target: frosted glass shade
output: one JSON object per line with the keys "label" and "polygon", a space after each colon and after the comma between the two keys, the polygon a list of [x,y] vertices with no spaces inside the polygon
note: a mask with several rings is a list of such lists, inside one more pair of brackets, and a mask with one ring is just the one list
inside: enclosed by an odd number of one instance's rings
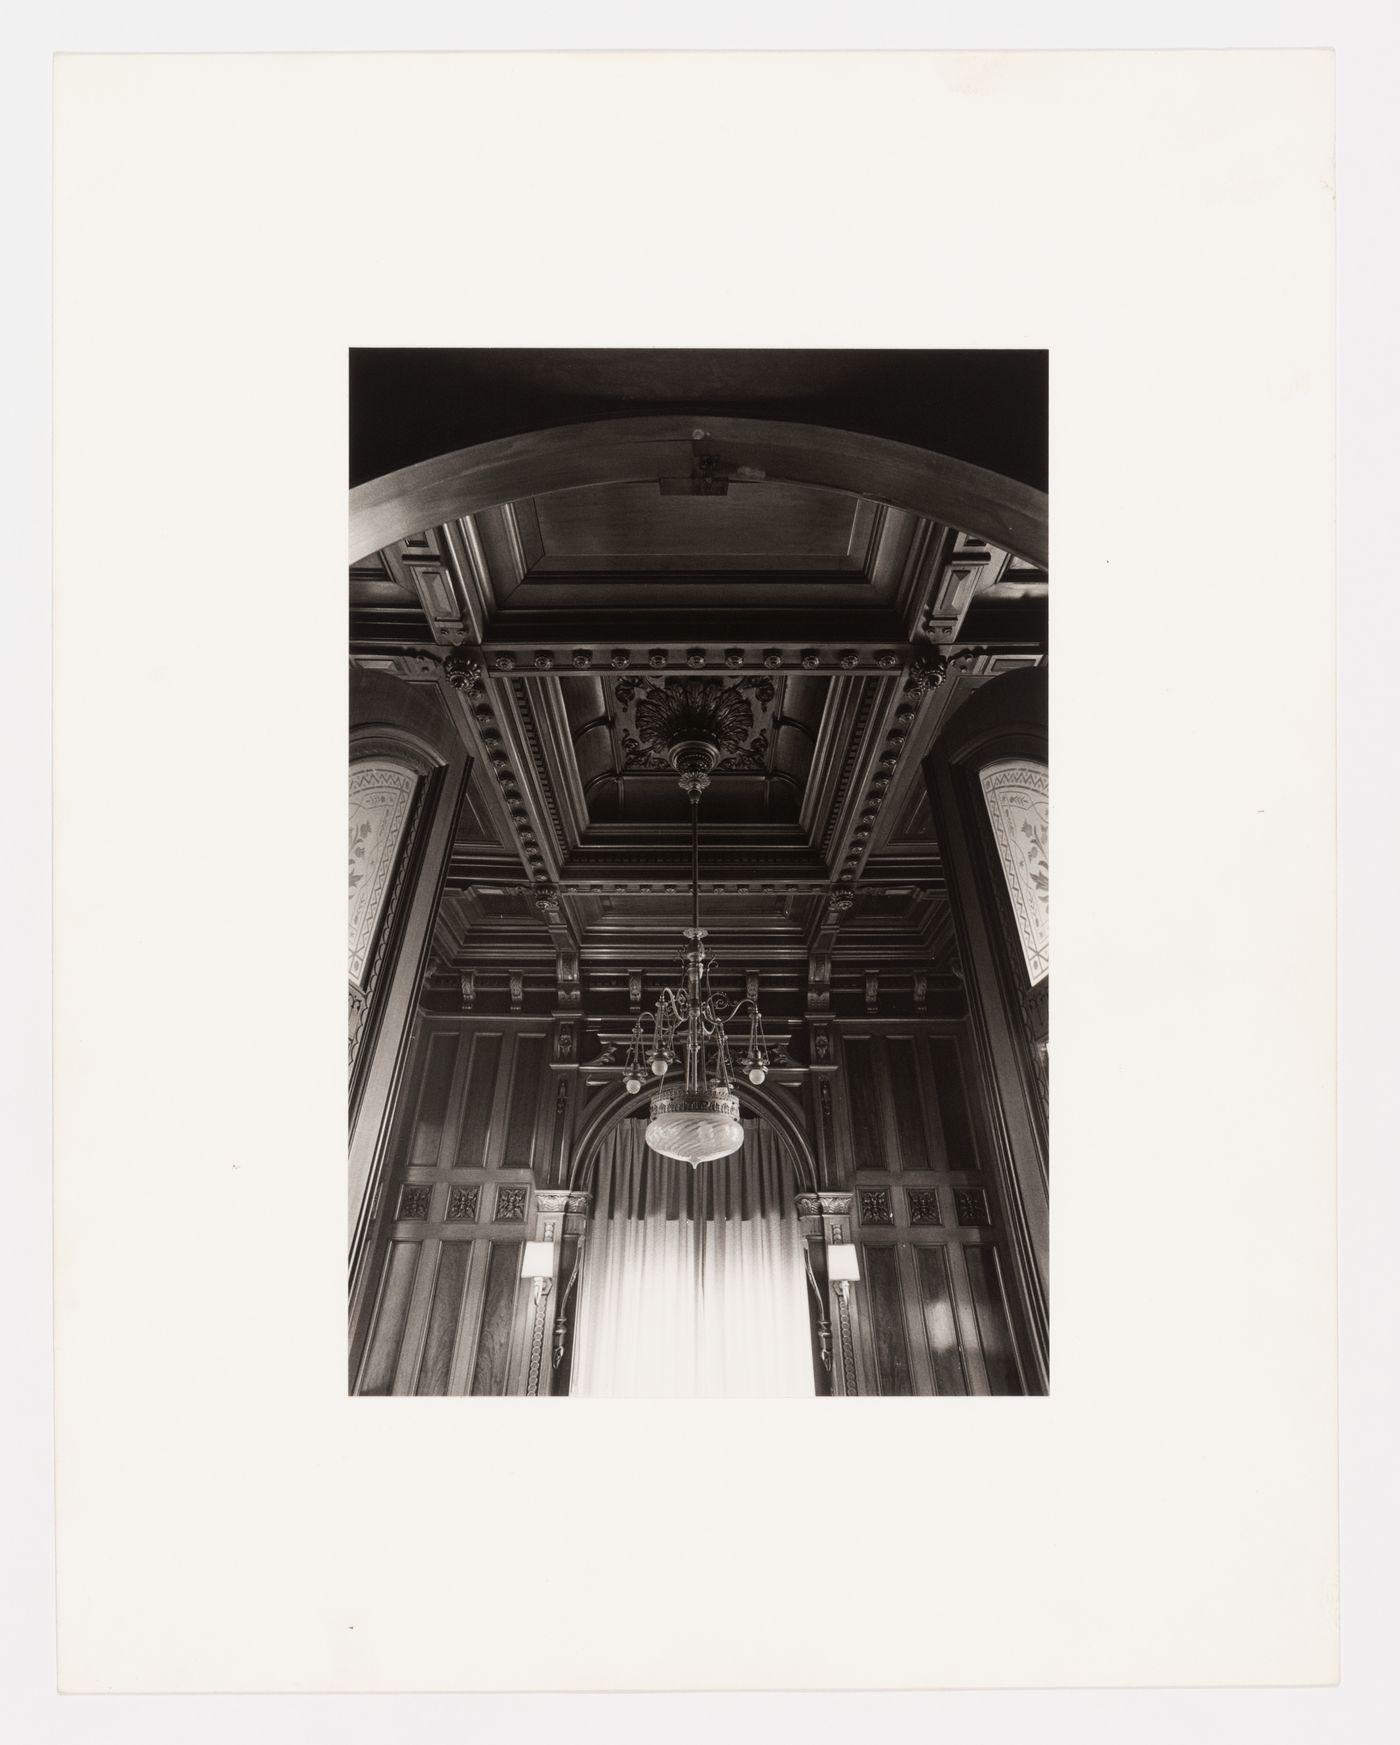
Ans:
{"label": "frosted glass shade", "polygon": [[729,1092],[713,1089],[701,1092],[677,1090],[659,1092],[651,1101],[651,1116],[644,1141],[652,1151],[694,1166],[733,1154],[742,1146],[744,1135],[739,1116],[738,1099]]}
{"label": "frosted glass shade", "polygon": [[854,1244],[833,1244],[827,1246],[826,1253],[828,1276],[832,1282],[857,1282],[860,1277],[857,1250]]}
{"label": "frosted glass shade", "polygon": [[528,1279],[553,1278],[555,1274],[555,1244],[551,1241],[525,1241],[522,1259],[521,1276]]}

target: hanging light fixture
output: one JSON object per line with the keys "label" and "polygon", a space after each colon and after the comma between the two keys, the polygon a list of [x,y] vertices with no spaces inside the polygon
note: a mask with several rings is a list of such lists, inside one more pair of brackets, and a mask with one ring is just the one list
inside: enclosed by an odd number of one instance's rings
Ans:
{"label": "hanging light fixture", "polygon": [[726,730],[720,713],[733,695],[715,684],[677,684],[654,706],[662,713],[655,726],[667,728],[665,753],[690,801],[692,884],[691,926],[682,930],[688,946],[679,954],[686,970],[682,988],[663,988],[654,1011],[639,1018],[633,1030],[625,1080],[627,1091],[636,1095],[651,1074],[661,1081],[651,1099],[645,1145],[659,1154],[694,1166],[734,1154],[743,1144],[739,1102],[734,1090],[734,1064],[725,1023],[747,1023],[745,1051],[737,1064],[754,1086],[763,1084],[770,1059],[756,999],[735,1003],[710,985],[714,960],[706,951],[699,913],[698,813],[700,798],[719,759]]}

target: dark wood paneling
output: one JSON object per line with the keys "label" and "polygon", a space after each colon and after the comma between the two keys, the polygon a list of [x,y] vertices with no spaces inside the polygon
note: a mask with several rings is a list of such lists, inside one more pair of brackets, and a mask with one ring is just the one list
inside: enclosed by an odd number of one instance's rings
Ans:
{"label": "dark wood paneling", "polygon": [[921,1308],[932,1367],[935,1393],[940,1394],[963,1395],[970,1391],[962,1351],[946,1250],[940,1245],[914,1247],[920,1290]]}
{"label": "dark wood paneling", "polygon": [[870,1308],[872,1339],[880,1394],[907,1395],[914,1392],[905,1329],[904,1310],[895,1247],[864,1244],[861,1265],[866,1287],[866,1299]]}
{"label": "dark wood paneling", "polygon": [[473,1396],[505,1394],[511,1328],[521,1253],[521,1243],[499,1242],[492,1245],[475,1367],[470,1391]]}
{"label": "dark wood paneling", "polygon": [[542,1143],[553,1086],[547,1082],[547,1039],[541,1034],[519,1034],[515,1040],[506,1145],[502,1163],[506,1168],[530,1168],[533,1163],[537,1137]]}
{"label": "dark wood paneling", "polygon": [[383,1396],[391,1391],[421,1246],[418,1242],[397,1241],[390,1244],[383,1285],[368,1348],[359,1393]]}
{"label": "dark wood paneling", "polygon": [[439,1162],[456,1057],[457,1039],[454,1035],[440,1033],[430,1037],[412,1140],[409,1160],[411,1166],[435,1168]]}
{"label": "dark wood paneling", "polygon": [[930,1037],[928,1043],[937,1103],[936,1120],[929,1125],[939,1129],[945,1152],[944,1160],[930,1165],[935,1168],[962,1170],[978,1168],[979,1163],[969,1121],[964,1082],[957,1043],[952,1037]]}
{"label": "dark wood paneling", "polygon": [[846,1088],[850,1111],[854,1164],[857,1169],[889,1169],[891,1165],[887,1150],[877,1074],[878,1070],[874,1041],[868,1037],[849,1037],[845,1041]]}
{"label": "dark wood paneling", "polygon": [[457,1161],[459,1167],[480,1167],[486,1164],[491,1114],[502,1049],[502,1035],[497,1032],[477,1032],[470,1037],[471,1056],[465,1096],[461,1139]]}
{"label": "dark wood paneling", "polygon": [[982,1353],[991,1390],[994,1394],[1021,1394],[1024,1390],[1011,1339],[997,1251],[991,1245],[967,1245],[963,1249],[974,1305]]}
{"label": "dark wood paneling", "polygon": [[888,1065],[889,1093],[893,1108],[898,1146],[898,1167],[905,1169],[923,1169],[944,1167],[930,1157],[923,1082],[918,1066],[915,1044],[911,1037],[890,1036],[885,1039]]}
{"label": "dark wood paneling", "polygon": [[423,1395],[440,1395],[447,1392],[451,1360],[461,1316],[463,1296],[471,1255],[471,1245],[466,1242],[452,1242],[443,1244],[416,1392]]}

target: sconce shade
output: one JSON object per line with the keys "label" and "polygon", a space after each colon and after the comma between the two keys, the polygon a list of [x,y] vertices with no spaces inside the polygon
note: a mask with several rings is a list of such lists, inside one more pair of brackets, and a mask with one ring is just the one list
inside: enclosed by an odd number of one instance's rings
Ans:
{"label": "sconce shade", "polygon": [[833,1282],[857,1282],[860,1277],[857,1248],[853,1243],[828,1244],[826,1251],[828,1277]]}
{"label": "sconce shade", "polygon": [[555,1244],[550,1241],[527,1241],[524,1246],[520,1277],[527,1279],[549,1279],[555,1277]]}

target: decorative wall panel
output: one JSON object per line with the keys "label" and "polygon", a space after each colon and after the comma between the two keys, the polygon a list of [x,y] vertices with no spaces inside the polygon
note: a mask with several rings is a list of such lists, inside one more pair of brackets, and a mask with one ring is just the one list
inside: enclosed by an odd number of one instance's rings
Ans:
{"label": "decorative wall panel", "polygon": [[935,1394],[965,1395],[969,1389],[959,1332],[947,1252],[943,1246],[916,1246],[913,1250],[919,1277],[921,1311],[932,1365]]}
{"label": "decorative wall panel", "polygon": [[424,1220],[429,1216],[431,1197],[431,1190],[428,1186],[406,1185],[400,1191],[398,1210],[398,1218],[408,1220]]}
{"label": "decorative wall panel", "polygon": [[458,1166],[472,1168],[486,1165],[491,1118],[502,1049],[502,1035],[497,1031],[477,1031],[463,1042],[471,1049],[460,1144],[457,1156]]}
{"label": "decorative wall panel", "polygon": [[963,1248],[976,1317],[978,1337],[991,1391],[995,1394],[1020,1394],[1024,1389],[1011,1338],[998,1256],[993,1246],[968,1244]]}
{"label": "decorative wall panel", "polygon": [[419,1395],[442,1395],[447,1392],[451,1361],[462,1312],[464,1291],[473,1247],[469,1242],[446,1242],[442,1247],[416,1390]]}
{"label": "decorative wall panel", "polygon": [[893,1225],[894,1219],[889,1191],[885,1189],[861,1189],[860,1194],[860,1221],[866,1225]]}
{"label": "decorative wall panel", "polygon": [[931,1158],[925,1116],[926,1106],[924,1086],[918,1068],[914,1038],[891,1035],[885,1039],[889,1072],[889,1089],[894,1113],[900,1168],[910,1170],[939,1167]]}
{"label": "decorative wall panel", "polygon": [[492,1244],[476,1363],[470,1389],[471,1395],[502,1395],[505,1391],[511,1327],[521,1251],[520,1243],[508,1242]]}
{"label": "decorative wall panel", "polygon": [[468,1222],[477,1220],[481,1189],[478,1185],[471,1186],[454,1186],[450,1189],[447,1213],[447,1220],[453,1222]]}
{"label": "decorative wall panel", "polygon": [[547,1069],[548,1045],[545,1035],[521,1032],[515,1039],[506,1145],[502,1161],[506,1167],[531,1167],[534,1162],[535,1147],[547,1130],[542,1117],[545,1098],[552,1087]]}
{"label": "decorative wall panel", "polygon": [[951,1038],[934,1036],[929,1039],[928,1048],[933,1074],[936,1108],[930,1111],[930,1167],[937,1169],[966,1169],[980,1167],[968,1112],[964,1075],[956,1042]]}
{"label": "decorative wall panel", "polygon": [[846,1088],[849,1099],[854,1145],[854,1158],[857,1169],[887,1169],[896,1166],[887,1155],[886,1134],[879,1087],[875,1040],[868,1037],[848,1037],[845,1042]]}
{"label": "decorative wall panel", "polygon": [[417,778],[411,768],[381,759],[352,764],[349,777],[349,925],[348,944],[350,981],[361,987],[407,820]]}
{"label": "decorative wall panel", "polygon": [[982,767],[980,779],[1031,984],[1043,981],[1049,970],[1048,820],[1048,772],[1044,766],[1022,760],[1002,760]]}
{"label": "decorative wall panel", "polygon": [[897,1255],[894,1246],[862,1246],[861,1263],[871,1315],[873,1345],[880,1393],[886,1395],[909,1395],[913,1390]]}
{"label": "decorative wall panel", "polygon": [[432,1036],[429,1041],[412,1136],[409,1163],[413,1167],[436,1168],[439,1162],[446,1123],[448,1105],[457,1053],[457,1039],[454,1035],[440,1033]]}
{"label": "decorative wall panel", "polygon": [[366,1395],[386,1395],[391,1392],[421,1245],[417,1242],[392,1242],[390,1246],[380,1296],[358,1391]]}

